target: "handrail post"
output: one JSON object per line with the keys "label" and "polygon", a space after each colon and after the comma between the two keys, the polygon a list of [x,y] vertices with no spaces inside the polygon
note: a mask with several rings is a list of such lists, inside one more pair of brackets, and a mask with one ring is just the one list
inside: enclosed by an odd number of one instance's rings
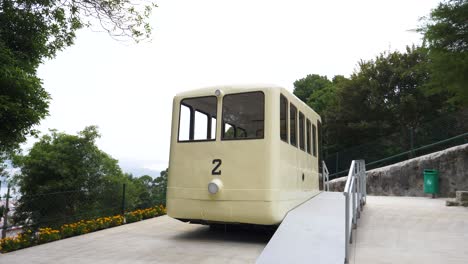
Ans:
{"label": "handrail post", "polygon": [[326,178],[325,173],[325,168],[323,163],[322,166],[322,179],[323,187],[323,191],[326,191],[325,182],[325,176]]}
{"label": "handrail post", "polygon": [[359,168],[358,172],[356,176],[358,180],[357,189],[357,218],[360,218],[360,213],[362,209],[361,207],[362,195],[362,176],[361,178],[362,172],[362,160],[361,160],[357,163],[359,164]]}
{"label": "handrail post", "polygon": [[366,171],[365,162],[363,162],[363,184],[364,182],[363,187],[363,194],[364,198],[363,200],[363,204],[365,204],[367,200],[367,176]]}
{"label": "handrail post", "polygon": [[353,176],[353,180],[354,182],[352,190],[352,211],[353,213],[352,218],[353,224],[352,222],[353,228],[354,229],[356,229],[357,224],[356,217],[356,200],[357,196],[356,187],[356,180],[355,176]]}
{"label": "handrail post", "polygon": [[329,191],[329,172],[325,162],[323,160],[322,162],[322,177],[323,187],[323,191]]}
{"label": "handrail post", "polygon": [[347,263],[348,263],[349,251],[349,239],[350,241],[349,234],[349,194],[347,193],[343,194],[345,195],[345,258],[344,262]]}

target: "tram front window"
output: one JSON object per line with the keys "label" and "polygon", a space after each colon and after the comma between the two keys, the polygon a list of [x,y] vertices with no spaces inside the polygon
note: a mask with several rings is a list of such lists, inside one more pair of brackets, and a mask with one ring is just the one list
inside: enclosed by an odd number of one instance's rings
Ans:
{"label": "tram front window", "polygon": [[214,140],[216,135],[216,122],[217,100],[216,96],[206,96],[208,97],[189,98],[182,100],[180,107],[179,129],[178,140],[181,141],[195,141]]}
{"label": "tram front window", "polygon": [[223,100],[222,119],[223,119],[222,136],[222,140],[260,139],[264,138],[264,96],[263,92],[247,92],[249,93],[229,94],[224,96]]}

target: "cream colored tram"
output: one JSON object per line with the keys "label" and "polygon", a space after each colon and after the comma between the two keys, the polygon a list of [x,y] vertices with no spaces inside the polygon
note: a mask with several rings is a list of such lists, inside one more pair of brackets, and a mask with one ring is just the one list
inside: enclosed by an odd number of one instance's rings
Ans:
{"label": "cream colored tram", "polygon": [[205,224],[226,223],[240,223],[266,225],[278,225],[290,210],[319,193],[318,125],[320,127],[320,116],[291,93],[282,87],[254,85],[255,86],[218,86],[181,93],[174,97],[167,197],[167,211],[168,215],[179,220]]}

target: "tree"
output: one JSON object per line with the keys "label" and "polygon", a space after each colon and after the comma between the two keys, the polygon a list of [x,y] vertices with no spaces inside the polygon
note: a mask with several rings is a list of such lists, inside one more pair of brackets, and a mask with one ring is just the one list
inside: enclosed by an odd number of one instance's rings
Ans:
{"label": "tree", "polygon": [[18,144],[26,140],[27,135],[31,132],[31,127],[36,124],[48,114],[48,109],[49,95],[43,88],[40,80],[36,77],[34,72],[28,71],[16,57],[12,51],[5,47],[5,45],[0,39],[0,136],[0,156],[4,156],[4,153],[18,148]]}
{"label": "tree", "polygon": [[45,1],[37,0],[0,0],[0,36],[6,47],[12,51],[22,61],[28,62],[25,66],[29,66],[29,72],[33,69],[45,58],[53,58],[57,52],[73,44],[76,30],[97,23],[112,36],[118,38],[126,37],[138,41],[149,37],[151,30],[148,20],[154,5],[135,2],[128,0],[64,0],[60,1],[56,0]]}
{"label": "tree", "polygon": [[0,0],[0,146],[0,153],[17,148],[19,143],[24,142],[27,136],[35,133],[30,129],[48,114],[49,94],[43,89],[41,81],[36,75],[36,69],[45,58],[52,58],[61,50],[73,44],[76,31],[83,27],[98,24],[114,38],[130,38],[136,41],[148,38],[151,31],[148,21],[152,8],[156,5],[148,4],[141,4],[127,0],[52,0],[48,1],[38,0]]}
{"label": "tree", "polygon": [[360,62],[358,71],[351,76],[350,80],[340,92],[341,101],[347,110],[342,113],[346,119],[357,127],[362,121],[366,121],[366,129],[372,128],[371,134],[383,135],[377,131],[382,128],[389,130],[407,126],[415,126],[423,120],[434,116],[435,109],[440,109],[442,102],[433,97],[428,97],[424,95],[422,90],[429,77],[427,66],[427,52],[424,48],[407,47],[406,53],[401,53],[397,51],[389,53],[382,53],[373,60]]}
{"label": "tree", "polygon": [[167,169],[160,172],[160,176],[154,179],[153,182],[154,186],[153,190],[154,202],[156,204],[161,204],[166,205],[167,188],[168,176],[168,169]]}
{"label": "tree", "polygon": [[148,208],[155,205],[153,201],[152,192],[153,187],[154,189],[153,182],[153,178],[148,175],[144,175],[140,177],[132,178],[132,184],[135,185],[137,193],[138,202],[135,207],[142,208]]}
{"label": "tree", "polygon": [[[426,48],[407,47],[406,52],[395,51],[390,53],[384,52],[372,60],[360,61],[358,69],[351,75],[349,79],[342,76],[335,76],[332,81],[318,89],[310,87],[321,87],[312,82],[309,87],[301,86],[302,91],[308,90],[312,94],[302,96],[308,99],[306,103],[322,115],[325,151],[333,152],[372,141],[395,132],[406,131],[438,116],[447,111],[445,102],[450,95],[447,91],[429,95],[425,93],[426,85],[430,77],[428,52]],[[400,142],[405,145],[408,142]],[[323,83],[323,79],[318,82]],[[298,90],[294,90],[295,95]]]}
{"label": "tree", "polygon": [[[31,149],[27,155],[15,157],[14,164],[21,168],[21,173],[14,178],[21,194],[15,216],[17,220],[22,221],[28,220],[35,224],[72,221],[71,217],[80,216],[84,218],[100,208],[106,209],[112,207],[115,213],[116,206],[120,207],[120,200],[121,188],[121,183],[125,180],[125,176],[118,165],[117,161],[101,150],[94,144],[99,135],[97,128],[91,125],[76,135],[70,135],[53,131],[48,135],[43,136]],[[102,197],[111,197],[109,202]]]}
{"label": "tree", "polygon": [[[433,143],[435,138],[442,139],[439,135],[444,129],[427,129],[427,122],[440,117],[447,121],[459,119],[451,114],[468,105],[468,24],[466,23],[468,15],[468,0],[447,0],[432,11],[424,26],[418,30],[424,33],[425,44],[421,47],[407,47],[406,52],[384,52],[372,60],[361,60],[358,64],[358,69],[348,78],[336,75],[331,82],[325,77],[313,74],[294,82],[294,94],[321,114],[323,124],[322,131],[325,155],[340,152],[340,160],[346,153],[353,158],[360,157],[372,161],[399,153],[409,148],[413,132],[420,130],[418,141],[420,145]],[[446,137],[457,135],[464,129],[462,125],[450,126],[450,132],[445,133]],[[399,134],[394,139],[389,136]],[[336,167],[333,171],[340,170]]]}
{"label": "tree", "polygon": [[423,33],[429,51],[431,80],[428,84],[428,88],[427,92],[432,94],[443,91],[449,91],[454,94],[449,98],[452,103],[468,106],[468,25],[467,21],[468,13],[468,1],[464,0],[449,0],[439,4],[430,14],[418,31]]}
{"label": "tree", "polygon": [[328,79],[326,76],[321,76],[317,74],[310,74],[312,75],[308,75],[304,78],[295,81],[294,84],[294,94],[300,99],[305,102],[307,102],[310,96],[316,92],[329,86],[332,84]]}

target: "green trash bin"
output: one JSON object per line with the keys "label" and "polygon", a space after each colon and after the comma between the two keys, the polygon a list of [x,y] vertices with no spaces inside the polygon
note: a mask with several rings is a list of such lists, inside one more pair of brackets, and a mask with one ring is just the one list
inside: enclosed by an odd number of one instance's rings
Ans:
{"label": "green trash bin", "polygon": [[428,193],[433,195],[431,196],[434,197],[439,191],[439,183],[438,172],[437,170],[429,169],[425,169],[423,175],[424,173],[424,193]]}

